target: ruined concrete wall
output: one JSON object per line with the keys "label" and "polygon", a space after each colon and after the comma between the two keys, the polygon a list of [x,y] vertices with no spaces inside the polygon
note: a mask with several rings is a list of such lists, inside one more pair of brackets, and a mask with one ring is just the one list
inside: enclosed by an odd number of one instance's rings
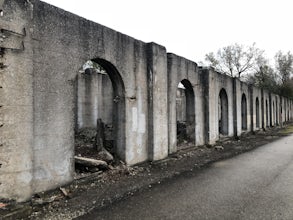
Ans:
{"label": "ruined concrete wall", "polygon": [[210,69],[209,80],[209,130],[210,128],[209,133],[210,138],[209,139],[210,143],[214,143],[215,141],[219,139],[219,116],[218,118],[219,110],[219,96],[221,89],[224,89],[227,95],[228,101],[228,132],[227,136],[233,136],[234,134],[233,119],[233,78],[229,77],[229,76],[218,73]]}
{"label": "ruined concrete wall", "polygon": [[[252,91],[251,98],[251,106],[252,106],[251,110],[252,120],[251,119],[252,126],[252,130],[260,130],[262,127],[262,112],[261,103],[262,95],[261,90],[255,87],[251,87],[251,93]],[[258,99],[258,109],[256,105]]]}
{"label": "ruined concrete wall", "polygon": [[15,1],[6,0],[0,2],[0,8],[3,13],[0,18],[0,25],[1,29],[0,38],[0,129],[0,198],[12,198],[21,201],[28,199],[31,195],[32,191],[33,155],[32,147],[33,143],[33,70],[34,66],[31,57],[33,56],[32,43],[32,28],[31,21],[32,5],[27,1],[23,0]]}
{"label": "ruined concrete wall", "polygon": [[[235,109],[236,117],[236,122],[235,119],[233,123],[236,123],[237,132],[237,136],[242,134],[243,132],[247,132],[251,131],[251,123],[250,104],[250,93],[248,85],[246,83],[242,82],[238,79],[234,79],[235,81],[235,85],[236,91],[233,92],[236,99],[236,105]],[[242,129],[242,106],[241,108],[242,100],[242,96],[245,95],[246,101],[246,111],[247,115],[246,120],[246,126],[247,126],[246,130]]]}
{"label": "ruined concrete wall", "polygon": [[275,94],[271,94],[272,110],[272,126],[276,126],[279,125],[280,119],[279,121],[280,115],[279,115],[280,113],[280,101],[279,96]]}
{"label": "ruined concrete wall", "polygon": [[292,119],[292,102],[289,98],[288,101],[288,112],[289,118],[288,116],[288,121],[291,121]]}
{"label": "ruined concrete wall", "polygon": [[120,96],[116,98],[121,111],[117,117],[118,122],[117,145],[119,156],[129,164],[134,164],[148,159],[147,132],[148,107],[147,98],[147,83],[146,52],[144,43],[100,25],[74,15],[36,0],[34,7],[34,78],[35,82],[34,87],[34,116],[35,120],[34,127],[34,188],[35,192],[46,190],[71,181],[74,170],[73,166],[75,110],[75,79],[79,69],[87,60],[96,59],[102,60],[102,66],[110,70],[110,77]]}
{"label": "ruined concrete wall", "polygon": [[148,121],[149,129],[149,135],[148,139],[149,143],[149,159],[153,160],[157,160],[162,159],[168,156],[168,135],[169,137],[168,128],[168,111],[167,88],[168,84],[167,75],[167,57],[166,48],[163,47],[154,43],[147,44],[148,62],[148,74],[147,72],[148,80],[147,86],[148,84],[149,117]]}
{"label": "ruined concrete wall", "polygon": [[280,97],[280,123],[282,126],[285,120],[285,113],[284,115],[285,109],[285,101],[284,97]]}
{"label": "ruined concrete wall", "polygon": [[264,124],[263,122],[264,128],[265,128],[269,127],[271,122],[271,114],[270,97],[270,93],[268,91],[264,90],[263,93],[263,100],[264,110],[263,114],[264,114],[263,118],[264,120]]}
{"label": "ruined concrete wall", "polygon": [[169,153],[176,152],[177,148],[177,137],[176,106],[176,96],[178,84],[183,80],[187,80],[191,83],[194,95],[194,106],[193,107],[195,111],[194,124],[194,128],[195,144],[200,145],[204,144],[204,127],[203,104],[202,91],[203,91],[199,73],[198,72],[197,64],[193,62],[181,57],[174,54],[168,53],[168,98],[169,126]]}
{"label": "ruined concrete wall", "polygon": [[[106,70],[110,78],[106,83],[113,88],[113,103],[107,102],[107,109],[113,108],[113,125],[115,129],[115,147],[120,158],[130,165],[149,160],[161,160],[176,150],[176,94],[178,83],[183,80],[189,82],[194,93],[193,108],[195,144],[213,143],[219,139],[219,117],[218,110],[220,89],[225,89],[228,100],[228,137],[240,132],[239,107],[242,92],[247,94],[247,103],[251,113],[251,128],[255,129],[255,98],[259,97],[260,128],[262,123],[262,97],[269,97],[271,110],[272,126],[280,123],[280,97],[273,94],[269,95],[252,86],[250,91],[245,84],[209,69],[199,69],[195,63],[173,54],[168,54],[163,46],[153,43],[145,43],[37,0],[0,0],[1,17],[0,54],[0,171],[0,198],[11,198],[20,201],[28,199],[34,193],[51,189],[72,181],[74,170],[74,131],[77,121],[76,108],[78,104],[76,89],[76,79],[82,65],[89,60],[95,61]],[[104,111],[91,104],[93,108],[91,115],[95,111]],[[292,99],[289,113],[292,120]],[[106,98],[105,92],[97,90]],[[284,101],[281,109],[285,108]]]}

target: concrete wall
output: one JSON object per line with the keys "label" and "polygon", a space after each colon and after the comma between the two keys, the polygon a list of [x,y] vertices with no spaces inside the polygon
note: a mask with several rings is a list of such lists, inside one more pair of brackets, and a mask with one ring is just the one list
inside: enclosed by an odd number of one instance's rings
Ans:
{"label": "concrete wall", "polygon": [[169,53],[168,56],[168,111],[169,115],[168,119],[169,121],[168,125],[169,129],[169,153],[177,152],[177,136],[176,105],[176,97],[178,84],[183,80],[188,80],[192,86],[194,97],[194,104],[193,108],[195,111],[194,123],[195,143],[196,145],[200,145],[204,144],[204,130],[203,123],[204,125],[203,108],[203,100],[202,96],[203,92],[203,86],[198,71],[197,64],[182,57]]}
{"label": "concrete wall", "polygon": [[[234,111],[235,112],[233,118],[236,114],[237,120],[235,121],[234,119],[234,127],[236,123],[236,128],[237,130],[233,132],[237,135],[240,135],[241,133],[251,131],[251,114],[250,110],[251,106],[251,99],[250,95],[249,86],[243,82],[242,82],[238,79],[234,79],[235,88],[233,93],[234,93],[236,97],[236,107]],[[246,116],[247,114],[246,121],[246,130],[243,130],[242,127],[242,111],[241,107],[242,97],[244,95],[246,99]]]}
{"label": "concrete wall", "polygon": [[[74,172],[74,131],[77,121],[80,126],[94,126],[96,119],[103,110],[99,110],[101,97],[93,93],[102,94],[104,98],[107,92],[100,91],[99,80],[92,80],[89,87],[95,91],[77,90],[80,67],[89,59],[102,66],[108,74],[110,81],[105,82],[107,87],[112,87],[112,94],[103,105],[112,115],[111,120],[109,115],[102,116],[106,122],[112,120],[115,133],[115,149],[120,158],[130,165],[150,160],[160,160],[177,151],[176,126],[176,95],[178,83],[183,81],[188,84],[193,96],[192,105],[189,104],[189,116],[193,121],[190,127],[194,135],[195,145],[212,144],[219,139],[219,92],[225,90],[228,101],[228,136],[239,135],[244,132],[241,128],[241,98],[244,93],[247,99],[247,115],[248,131],[258,129],[265,125],[265,109],[262,100],[269,99],[270,126],[278,125],[280,120],[280,107],[282,102],[282,121],[287,120],[285,116],[286,99],[253,87],[249,87],[244,83],[210,69],[199,68],[196,63],[174,54],[168,53],[164,47],[155,43],[145,43],[100,25],[36,0],[0,0],[0,9],[4,11],[0,21],[2,31],[0,37],[0,79],[0,198],[8,198],[23,201],[29,199],[32,194],[54,188],[72,181]],[[259,97],[260,107],[259,111],[260,127],[256,128],[255,98]],[[83,103],[86,98],[89,108],[89,115],[81,112],[77,114],[77,107],[84,107]],[[292,121],[292,100],[290,100],[290,118]],[[78,83],[85,83],[85,79]]]}
{"label": "concrete wall", "polygon": [[33,141],[34,133],[33,125],[34,121],[33,112],[33,73],[34,63],[32,57],[33,56],[32,27],[32,4],[25,1],[9,1],[0,1],[0,7],[3,11],[3,16],[0,17],[0,25],[1,29],[0,38],[0,58],[1,62],[0,67],[0,197],[5,198],[13,198],[20,200],[29,198],[33,192],[32,188],[33,176]]}
{"label": "concrete wall", "polygon": [[[261,90],[255,87],[251,87],[251,113],[252,117],[251,118],[251,122],[252,128],[250,129],[254,130],[252,131],[259,130],[262,128],[262,106],[261,102],[262,98]],[[256,104],[256,103],[258,102],[258,108]]]}
{"label": "concrete wall", "polygon": [[208,109],[204,110],[207,111],[209,115],[209,122],[205,122],[209,124],[209,143],[215,143],[215,141],[219,139],[220,134],[219,133],[219,95],[222,88],[226,92],[228,100],[228,131],[227,136],[234,136],[234,127],[233,120],[234,122],[233,109],[233,78],[216,72],[211,70],[206,73],[202,73],[208,75],[208,85],[209,89],[208,94]]}
{"label": "concrete wall", "polygon": [[264,122],[263,127],[265,128],[269,127],[271,122],[271,116],[270,118],[271,113],[270,100],[270,95],[267,91],[263,91],[263,101],[264,109],[263,116],[264,114],[263,119]]}

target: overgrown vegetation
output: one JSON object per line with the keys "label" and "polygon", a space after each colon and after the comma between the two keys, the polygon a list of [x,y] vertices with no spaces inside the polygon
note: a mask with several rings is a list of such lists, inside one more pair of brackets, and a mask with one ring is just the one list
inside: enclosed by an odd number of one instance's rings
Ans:
{"label": "overgrown vegetation", "polygon": [[264,51],[258,48],[254,44],[250,46],[246,46],[237,44],[233,44],[219,49],[216,53],[212,52],[206,55],[207,64],[212,67],[217,71],[221,72],[230,76],[240,78],[241,80],[258,87],[286,97],[293,98],[293,56],[289,50],[287,53],[281,51],[277,52],[274,58],[274,64],[273,66],[264,55]]}

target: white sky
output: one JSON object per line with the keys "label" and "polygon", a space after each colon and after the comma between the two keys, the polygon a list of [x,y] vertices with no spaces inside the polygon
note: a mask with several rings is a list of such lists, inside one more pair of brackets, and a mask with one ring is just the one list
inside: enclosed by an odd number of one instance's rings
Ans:
{"label": "white sky", "polygon": [[220,48],[235,43],[250,45],[255,42],[257,47],[265,50],[267,57],[271,59],[278,50],[285,52],[289,51],[293,52],[293,0],[177,0],[42,0],[46,2],[86,18],[143,41],[148,42],[155,42],[166,47],[168,51],[195,61],[195,62],[204,61],[204,56],[209,52],[215,52]]}

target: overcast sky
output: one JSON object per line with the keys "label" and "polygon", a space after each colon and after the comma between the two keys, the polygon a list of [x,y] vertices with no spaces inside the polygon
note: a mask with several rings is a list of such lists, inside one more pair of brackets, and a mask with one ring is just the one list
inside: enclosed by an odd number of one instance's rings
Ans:
{"label": "overcast sky", "polygon": [[168,51],[195,61],[195,62],[204,61],[204,57],[208,52],[215,51],[220,48],[235,43],[250,45],[255,42],[257,47],[265,50],[267,57],[272,59],[275,53],[279,50],[293,52],[293,0],[43,0],[43,1],[64,9],[138,39],[147,42],[155,42],[166,47]]}

